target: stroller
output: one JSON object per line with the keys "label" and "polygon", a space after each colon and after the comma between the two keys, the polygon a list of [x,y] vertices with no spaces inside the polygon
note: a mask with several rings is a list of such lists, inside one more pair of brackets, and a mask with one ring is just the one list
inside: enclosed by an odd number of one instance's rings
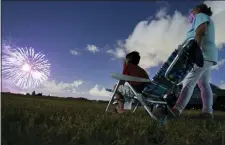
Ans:
{"label": "stroller", "polygon": [[[137,111],[136,110],[138,106],[143,106],[146,111],[152,119],[160,121],[158,120],[162,119],[153,114],[153,109],[158,107],[163,108],[166,114],[173,114],[171,107],[172,104],[170,100],[175,97],[180,93],[181,89],[181,83],[188,73],[194,67],[195,61],[192,56],[193,56],[193,49],[200,49],[197,43],[194,39],[188,39],[183,44],[179,45],[177,49],[175,49],[153,78],[151,80],[135,77],[113,73],[110,75],[114,78],[118,80],[118,82],[114,90],[107,90],[112,92],[112,96],[107,106],[105,111],[107,112],[110,106],[115,99],[114,97],[119,85],[123,85],[126,83],[130,88],[135,95],[130,102],[123,103],[133,112]],[[127,81],[140,82],[145,82],[146,86],[141,93],[136,91]]]}

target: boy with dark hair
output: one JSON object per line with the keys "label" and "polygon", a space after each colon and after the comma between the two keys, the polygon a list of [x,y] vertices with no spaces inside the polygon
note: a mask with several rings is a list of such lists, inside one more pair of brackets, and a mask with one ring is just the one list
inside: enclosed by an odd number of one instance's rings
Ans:
{"label": "boy with dark hair", "polygon": [[[126,55],[126,58],[123,67],[123,75],[128,75],[136,77],[144,78],[149,79],[149,77],[145,70],[139,66],[138,65],[140,61],[140,56],[138,52],[136,51],[132,51]],[[124,105],[124,101],[129,101],[134,95],[131,89],[126,85],[120,85],[116,94],[116,99],[118,104],[117,109],[116,107],[118,113],[122,113],[125,111],[123,105]],[[144,88],[145,87],[145,83],[137,82],[130,82],[129,80],[129,84],[138,92],[141,92]]]}

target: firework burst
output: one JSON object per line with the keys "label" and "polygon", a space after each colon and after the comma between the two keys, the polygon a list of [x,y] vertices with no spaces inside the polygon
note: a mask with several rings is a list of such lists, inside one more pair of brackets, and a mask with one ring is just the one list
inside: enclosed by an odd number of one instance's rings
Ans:
{"label": "firework burst", "polygon": [[4,51],[3,50],[2,61],[2,69],[3,77],[7,80],[13,83],[17,86],[23,89],[35,88],[36,87],[40,85],[45,81],[47,80],[50,74],[50,63],[47,62],[49,61],[45,59],[45,55],[39,52],[40,53],[35,53],[34,49],[30,47],[30,48],[24,47],[26,48],[18,48],[17,46],[16,50],[9,45],[4,45],[3,43],[2,47]]}

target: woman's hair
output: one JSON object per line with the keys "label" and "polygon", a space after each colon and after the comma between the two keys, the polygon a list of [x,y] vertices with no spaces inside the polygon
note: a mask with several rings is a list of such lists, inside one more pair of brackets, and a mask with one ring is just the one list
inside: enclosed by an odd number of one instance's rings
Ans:
{"label": "woman's hair", "polygon": [[138,65],[140,60],[140,56],[138,52],[137,51],[133,51],[131,52],[126,55],[126,59],[128,59],[128,62],[134,64],[134,65]]}
{"label": "woman's hair", "polygon": [[200,12],[205,14],[209,16],[212,16],[213,12],[211,11],[211,7],[209,7],[205,4],[203,3],[198,5],[194,8],[200,9]]}

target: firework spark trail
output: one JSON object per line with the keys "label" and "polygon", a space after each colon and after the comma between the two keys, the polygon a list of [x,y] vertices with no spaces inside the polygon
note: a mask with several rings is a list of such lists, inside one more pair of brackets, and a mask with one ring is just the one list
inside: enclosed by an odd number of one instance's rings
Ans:
{"label": "firework spark trail", "polygon": [[5,79],[13,83],[17,86],[23,89],[34,88],[42,84],[43,82],[47,80],[50,74],[50,63],[47,62],[49,61],[45,59],[45,55],[39,52],[40,53],[35,53],[34,49],[30,47],[30,48],[24,47],[26,48],[19,48],[13,49],[8,45],[2,45],[3,47],[2,48],[6,51],[3,51],[2,62],[2,72],[5,77]]}

